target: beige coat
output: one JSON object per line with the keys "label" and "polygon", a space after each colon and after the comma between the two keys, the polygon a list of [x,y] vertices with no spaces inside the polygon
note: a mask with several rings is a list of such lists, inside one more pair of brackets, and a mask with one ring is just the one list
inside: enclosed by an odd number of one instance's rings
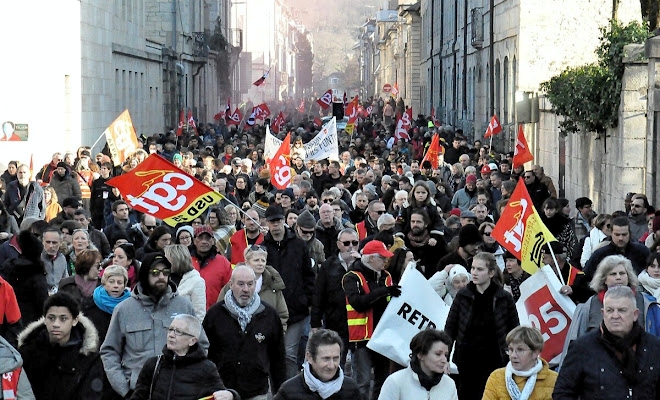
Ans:
{"label": "beige coat", "polygon": [[[263,280],[259,296],[262,301],[275,308],[281,320],[285,333],[287,328],[287,322],[289,317],[289,313],[284,299],[283,292],[285,285],[279,273],[272,266],[266,266],[266,267],[262,275]],[[218,302],[223,300],[227,292],[230,288],[228,283],[222,290],[218,298]]]}

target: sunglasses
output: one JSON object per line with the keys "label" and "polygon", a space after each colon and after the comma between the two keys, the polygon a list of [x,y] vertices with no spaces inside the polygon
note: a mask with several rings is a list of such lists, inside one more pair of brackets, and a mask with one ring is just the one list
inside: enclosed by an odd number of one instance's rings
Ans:
{"label": "sunglasses", "polygon": [[382,215],[386,213],[386,211],[384,210],[381,210],[377,211],[373,211],[375,212],[379,215]]}
{"label": "sunglasses", "polygon": [[266,251],[266,248],[264,246],[260,245],[252,244],[249,249],[252,251]]}
{"label": "sunglasses", "polygon": [[490,237],[492,232],[483,232],[483,235],[486,236]]}
{"label": "sunglasses", "polygon": [[144,225],[146,229],[147,228],[148,230],[152,230],[155,229],[156,226],[154,224],[153,226],[149,225]]}
{"label": "sunglasses", "polygon": [[331,203],[335,200],[333,199],[325,199],[324,198],[323,203]]}
{"label": "sunglasses", "polygon": [[315,230],[305,230],[299,227],[301,234],[309,235],[313,235],[315,232]]}
{"label": "sunglasses", "polygon": [[637,204],[631,204],[631,207],[638,208],[643,208],[643,205]]}
{"label": "sunglasses", "polygon": [[157,277],[162,273],[165,277],[169,277],[171,274],[171,269],[166,268],[164,269],[153,269],[149,270],[149,272],[153,277]]}
{"label": "sunglasses", "polygon": [[353,241],[339,241],[345,246],[357,246],[359,245],[359,241],[355,240],[351,240]]}

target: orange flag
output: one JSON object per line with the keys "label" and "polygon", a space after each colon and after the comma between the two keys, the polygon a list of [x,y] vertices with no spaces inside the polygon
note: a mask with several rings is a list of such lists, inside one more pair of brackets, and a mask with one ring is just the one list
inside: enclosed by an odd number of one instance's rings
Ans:
{"label": "orange flag", "polygon": [[284,189],[288,187],[291,182],[292,174],[291,176],[290,159],[290,137],[291,133],[289,132],[278,149],[270,163],[271,184],[278,189]]}
{"label": "orange flag", "polygon": [[519,124],[518,134],[514,151],[514,156],[512,162],[512,168],[515,166],[522,165],[527,162],[532,161],[534,158],[530,150],[527,142],[524,135],[522,124]]}
{"label": "orange flag", "polygon": [[488,138],[502,132],[502,127],[496,115],[493,115],[491,119],[484,135],[484,138]]}
{"label": "orange flag", "polygon": [[434,169],[437,169],[439,164],[439,154],[444,154],[444,149],[439,143],[439,135],[434,133],[432,140],[422,161],[422,165],[426,160],[430,161]]}

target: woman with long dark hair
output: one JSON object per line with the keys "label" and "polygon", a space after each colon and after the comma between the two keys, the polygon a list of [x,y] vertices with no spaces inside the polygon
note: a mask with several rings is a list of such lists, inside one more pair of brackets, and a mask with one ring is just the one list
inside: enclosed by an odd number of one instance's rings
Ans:
{"label": "woman with long dark hair", "polygon": [[171,244],[172,234],[170,228],[166,226],[162,225],[158,226],[152,230],[147,241],[144,246],[136,251],[136,258],[141,261],[145,254],[156,252],[163,252],[165,247]]}
{"label": "woman with long dark hair", "polygon": [[494,370],[504,367],[508,363],[506,335],[519,324],[518,314],[512,296],[502,288],[502,274],[493,255],[484,251],[474,255],[471,270],[472,281],[457,293],[450,309],[445,327],[445,331],[456,344],[453,359],[458,368],[458,392],[461,400],[481,400],[487,379]]}
{"label": "woman with long dark hair", "polygon": [[0,200],[0,244],[11,239],[15,235],[19,233],[19,229],[18,224],[14,216],[8,214],[4,203]]}
{"label": "woman with long dark hair", "polygon": [[542,205],[542,209],[541,218],[548,229],[558,241],[566,247],[567,251],[567,258],[571,259],[575,247],[578,241],[572,224],[572,220],[561,213],[561,204],[557,199],[550,197],[545,200]]}

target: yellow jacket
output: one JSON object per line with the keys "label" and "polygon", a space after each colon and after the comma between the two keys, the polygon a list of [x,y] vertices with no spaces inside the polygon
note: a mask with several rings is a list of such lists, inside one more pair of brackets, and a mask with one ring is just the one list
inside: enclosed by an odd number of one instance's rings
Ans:
{"label": "yellow jacket", "polygon": [[[550,370],[546,361],[542,360],[543,366],[542,370],[538,373],[535,386],[529,400],[548,400],[552,399],[552,394],[558,374]],[[505,375],[505,368],[501,368],[492,372],[487,381],[482,400],[509,400],[511,399],[506,388]],[[519,389],[522,391],[527,378],[514,375],[514,379]]]}

